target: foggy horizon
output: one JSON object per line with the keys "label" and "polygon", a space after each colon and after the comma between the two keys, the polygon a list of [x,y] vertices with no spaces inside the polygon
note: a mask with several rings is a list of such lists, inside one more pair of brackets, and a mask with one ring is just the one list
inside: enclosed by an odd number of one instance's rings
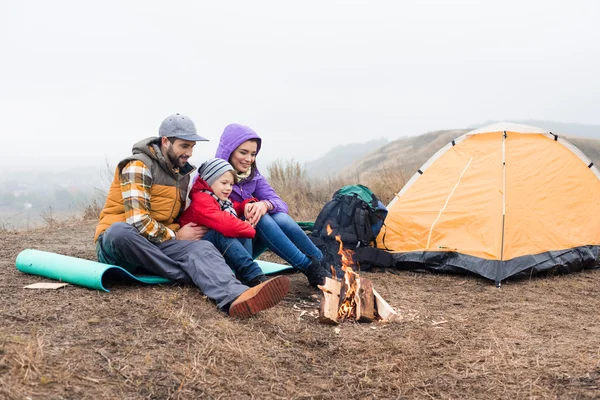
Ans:
{"label": "foggy horizon", "polygon": [[211,141],[199,143],[190,162],[197,165],[214,154],[223,127],[234,122],[251,126],[263,139],[259,167],[276,159],[294,159],[303,163],[318,158],[337,145],[383,138],[391,140],[441,129],[461,129],[487,121],[530,119],[600,125],[596,102],[600,94],[600,58],[595,40],[600,36],[600,4],[590,0],[483,3],[472,1],[373,2],[311,1],[300,4],[273,1],[213,3],[182,1],[163,5],[137,1],[90,4],[73,1],[23,3],[9,0],[0,4],[0,43],[5,61],[0,66],[0,109],[3,135],[9,146],[0,159],[0,168],[8,171],[23,168],[58,170],[74,166],[89,167],[116,162],[130,154],[132,144],[148,136],[156,136],[161,120],[177,111],[193,119],[200,134]]}

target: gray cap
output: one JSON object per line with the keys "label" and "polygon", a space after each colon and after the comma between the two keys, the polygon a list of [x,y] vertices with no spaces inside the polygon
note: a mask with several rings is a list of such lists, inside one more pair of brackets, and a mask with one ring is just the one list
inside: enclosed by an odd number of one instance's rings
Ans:
{"label": "gray cap", "polygon": [[200,167],[198,172],[201,179],[203,179],[210,186],[218,180],[225,172],[230,171],[234,172],[234,180],[235,178],[235,174],[233,166],[225,160],[218,158],[212,158],[203,163]]}
{"label": "gray cap", "polygon": [[176,113],[166,118],[161,124],[159,130],[159,137],[174,137],[180,139],[192,141],[208,141],[208,139],[198,135],[194,123],[189,117]]}

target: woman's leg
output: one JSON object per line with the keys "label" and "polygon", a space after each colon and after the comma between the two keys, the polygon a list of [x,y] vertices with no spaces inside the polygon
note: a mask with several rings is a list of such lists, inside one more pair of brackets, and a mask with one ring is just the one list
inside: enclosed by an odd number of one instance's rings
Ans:
{"label": "woman's leg", "polygon": [[293,219],[287,213],[276,213],[270,215],[273,219],[289,239],[294,243],[296,247],[306,255],[312,257],[322,260],[323,256],[322,252],[317,248],[307,235]]}
{"label": "woman's leg", "polygon": [[[331,277],[331,273],[321,265],[322,254],[319,249],[315,247],[307,236],[287,214],[283,217],[275,217],[282,222],[282,227],[278,224],[276,219],[271,215],[266,214],[260,220],[256,227],[258,241],[267,245],[267,247],[294,267],[306,275],[311,286],[315,287],[320,284],[324,284],[326,277]],[[295,243],[299,243],[309,254],[307,255],[300,250]],[[299,229],[295,230],[293,225]],[[288,232],[291,237],[288,237]]]}
{"label": "woman's leg", "polygon": [[305,272],[312,260],[301,251],[296,246],[272,217],[271,215],[265,214],[260,220],[256,227],[257,236],[259,241],[268,247],[272,251],[295,268]]}

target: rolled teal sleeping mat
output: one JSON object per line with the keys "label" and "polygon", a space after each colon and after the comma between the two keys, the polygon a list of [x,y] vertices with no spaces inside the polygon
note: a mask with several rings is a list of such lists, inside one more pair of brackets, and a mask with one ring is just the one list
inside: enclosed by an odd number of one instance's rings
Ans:
{"label": "rolled teal sleeping mat", "polygon": [[[32,249],[26,249],[19,253],[16,259],[16,266],[19,271],[81,286],[99,290],[108,291],[104,285],[110,280],[124,281],[131,280],[149,284],[158,284],[172,282],[168,279],[151,275],[135,275],[118,266],[105,264],[93,261]],[[270,274],[290,269],[290,266],[259,260],[257,262],[265,274]]]}
{"label": "rolled teal sleeping mat", "polygon": [[16,259],[16,266],[19,271],[81,286],[99,290],[108,291],[104,285],[108,280],[133,280],[148,284],[169,283],[170,280],[158,276],[138,275],[134,275],[122,268],[121,267],[54,253],[30,249],[26,249],[19,253]]}

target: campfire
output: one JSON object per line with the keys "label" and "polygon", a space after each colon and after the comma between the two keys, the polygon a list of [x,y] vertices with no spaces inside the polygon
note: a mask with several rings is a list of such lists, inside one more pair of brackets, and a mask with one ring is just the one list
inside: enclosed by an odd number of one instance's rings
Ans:
{"label": "campfire", "polygon": [[[338,281],[335,270],[332,266],[333,279],[327,278],[324,285],[318,285],[323,293],[319,314],[319,319],[322,323],[335,324],[345,321],[353,321],[366,322],[379,321],[390,322],[398,318],[398,314],[394,310],[373,288],[370,280],[360,276],[352,267],[355,263],[352,258],[354,252],[344,248],[340,236],[335,236],[340,245],[337,253],[341,256],[342,268],[344,272],[343,281]],[[331,228],[327,225],[327,231],[331,235]]]}

